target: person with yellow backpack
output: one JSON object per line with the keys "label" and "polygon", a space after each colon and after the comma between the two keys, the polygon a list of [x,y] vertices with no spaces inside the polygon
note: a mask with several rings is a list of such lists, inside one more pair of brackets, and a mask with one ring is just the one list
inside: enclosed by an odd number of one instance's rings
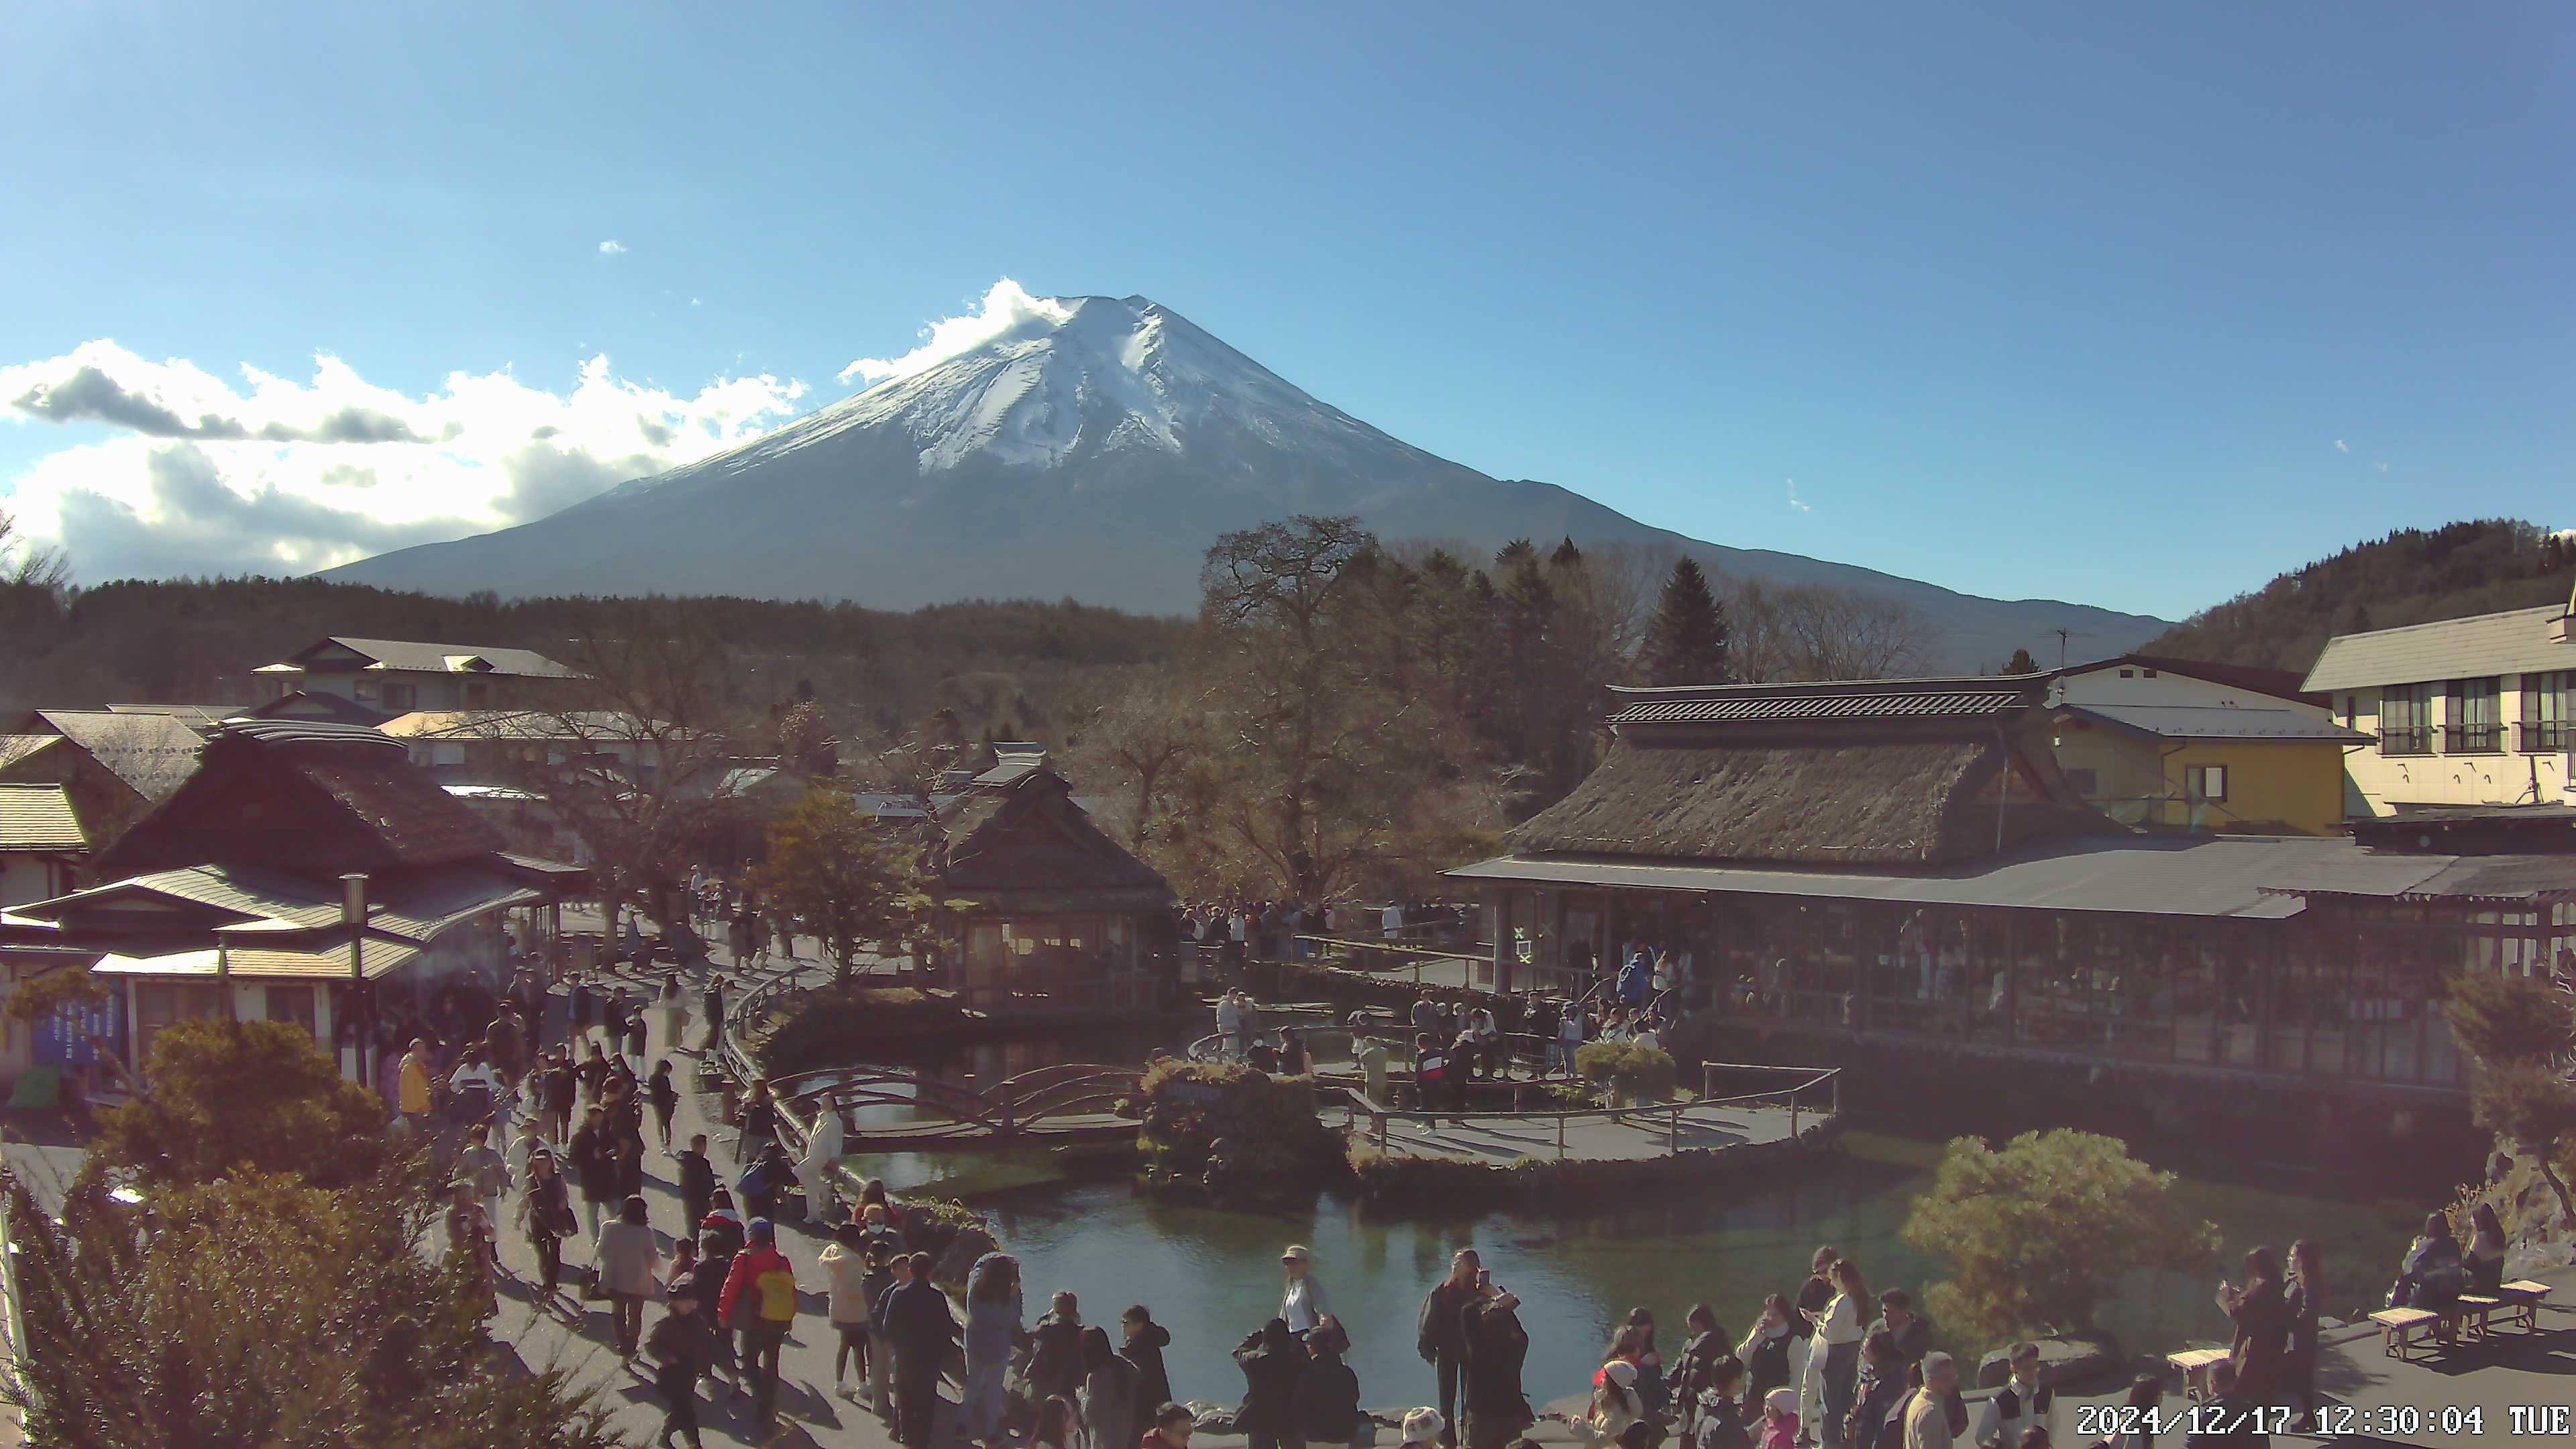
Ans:
{"label": "person with yellow backpack", "polygon": [[745,1247],[733,1260],[719,1297],[720,1322],[743,1333],[742,1376],[752,1380],[755,1420],[764,1439],[774,1425],[780,1352],[796,1318],[798,1306],[793,1264],[776,1246],[775,1225],[767,1218],[755,1218],[748,1224]]}

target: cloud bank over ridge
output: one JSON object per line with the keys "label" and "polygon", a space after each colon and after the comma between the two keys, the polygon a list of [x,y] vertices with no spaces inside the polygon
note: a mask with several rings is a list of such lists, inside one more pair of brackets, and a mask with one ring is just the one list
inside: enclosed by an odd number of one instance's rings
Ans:
{"label": "cloud bank over ridge", "polygon": [[618,378],[604,355],[590,358],[563,394],[525,384],[508,371],[450,373],[436,391],[417,397],[370,383],[339,357],[317,356],[309,383],[242,366],[238,385],[181,359],[153,362],[105,338],[52,358],[0,367],[0,414],[20,424],[55,424],[108,434],[41,455],[8,479],[0,503],[29,538],[64,548],[80,582],[140,575],[309,572],[394,547],[461,536],[539,517],[629,479],[689,463],[745,441],[797,412],[806,385],[768,375],[718,379],[687,395]]}

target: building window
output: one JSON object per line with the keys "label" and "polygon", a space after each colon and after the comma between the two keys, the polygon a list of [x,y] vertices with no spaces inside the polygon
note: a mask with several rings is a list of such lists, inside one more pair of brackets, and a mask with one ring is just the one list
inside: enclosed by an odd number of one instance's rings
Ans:
{"label": "building window", "polygon": [[2135,670],[2128,668],[2123,668],[2118,671],[2119,678],[2131,678],[2135,677]]}
{"label": "building window", "polygon": [[2159,677],[2159,671],[2154,668],[2147,668],[2142,671],[2143,677],[2152,679]]}
{"label": "building window", "polygon": [[2426,685],[2388,685],[2381,692],[2378,720],[2381,752],[2384,756],[2432,754],[2431,687]]}
{"label": "building window", "polygon": [[2184,775],[2187,797],[2195,801],[2224,802],[2227,798],[2227,766],[2214,764],[2185,766]]}
{"label": "building window", "polygon": [[2098,779],[2096,770],[2092,768],[2072,768],[2064,772],[2070,787],[2080,796],[2090,797],[2098,794]]}
{"label": "building window", "polygon": [[2495,752],[2501,748],[2500,713],[2500,680],[2497,676],[2453,681],[2450,687],[2450,720],[2445,732],[2444,746],[2447,753],[2478,753]]}
{"label": "building window", "polygon": [[382,687],[382,701],[385,709],[407,712],[417,708],[417,684],[387,682]]}
{"label": "building window", "polygon": [[2576,671],[2547,672],[2522,676],[2522,720],[2518,728],[2517,748],[2525,753],[2558,752],[2576,748],[2576,731],[2570,730],[2572,706],[2576,706]]}

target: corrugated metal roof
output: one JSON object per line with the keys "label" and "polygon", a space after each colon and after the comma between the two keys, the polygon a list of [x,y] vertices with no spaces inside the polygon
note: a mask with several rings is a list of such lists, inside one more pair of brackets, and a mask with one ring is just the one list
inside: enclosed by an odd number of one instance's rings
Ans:
{"label": "corrugated metal roof", "polygon": [[2165,705],[2121,705],[2087,704],[2062,707],[2064,715],[2088,717],[2096,722],[2150,736],[2169,739],[2229,739],[2283,741],[2323,741],[2344,744],[2365,744],[2376,738],[2305,711],[2283,708]]}
{"label": "corrugated metal roof", "polygon": [[472,673],[557,678],[578,678],[577,672],[533,650],[427,642],[368,639],[333,635],[326,641],[363,656],[386,669],[440,673]]}
{"label": "corrugated metal roof", "polygon": [[64,787],[50,784],[0,784],[0,851],[63,853],[84,852],[88,843]]}
{"label": "corrugated metal roof", "polygon": [[[222,966],[237,979],[346,980],[351,975],[349,951],[344,943],[336,949],[300,950],[228,948]],[[212,979],[218,974],[218,951],[207,949],[144,957],[107,954],[91,968],[94,973],[123,976],[161,976]],[[366,979],[378,980],[400,970],[421,956],[420,948],[370,939],[359,960]]]}
{"label": "corrugated metal roof", "polygon": [[49,919],[67,907],[92,903],[119,893],[141,892],[186,901],[250,918],[280,921],[308,929],[338,923],[341,909],[339,898],[287,876],[229,866],[199,865],[142,875],[101,884],[51,901],[20,906],[19,912]]}
{"label": "corrugated metal roof", "polygon": [[1007,787],[1035,773],[1045,765],[1043,756],[1014,755],[1006,757],[994,767],[974,776],[971,782],[974,786],[985,788]]}
{"label": "corrugated metal roof", "polygon": [[394,885],[370,900],[369,927],[426,942],[463,920],[498,908],[543,901],[543,893],[502,878],[497,872],[460,866],[445,868]]}
{"label": "corrugated metal roof", "polygon": [[2556,642],[2550,637],[2552,622],[2568,613],[2564,605],[2545,606],[2341,636],[2329,640],[2304,683],[2308,691],[2328,691],[2576,668],[2576,642]]}
{"label": "corrugated metal roof", "polygon": [[2003,713],[2028,703],[2021,690],[1890,691],[1871,693],[1823,694],[1772,694],[1684,700],[1639,700],[1611,715],[1609,723],[1729,723],[1788,720],[1979,717]]}
{"label": "corrugated metal roof", "polygon": [[2286,919],[2305,908],[2295,894],[2280,893],[2292,879],[2329,881],[2381,891],[2419,883],[2451,864],[2452,857],[2380,856],[2341,839],[2229,837],[2184,842],[2145,836],[2073,839],[1990,863],[1937,872],[1760,868],[1559,856],[1507,856],[1445,872],[1452,879],[1890,901],[1910,904],[2002,907],[2207,918]]}

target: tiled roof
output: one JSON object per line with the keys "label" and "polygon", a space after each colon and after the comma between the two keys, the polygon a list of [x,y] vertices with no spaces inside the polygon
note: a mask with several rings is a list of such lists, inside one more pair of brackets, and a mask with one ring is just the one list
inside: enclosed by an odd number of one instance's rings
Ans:
{"label": "tiled roof", "polygon": [[2375,738],[2303,710],[2214,706],[2085,704],[2065,706],[2060,712],[2131,732],[2166,739],[2234,739],[2264,741],[2329,741],[2341,744],[2366,744]]}
{"label": "tiled roof", "polygon": [[67,790],[58,784],[0,784],[0,851],[63,853],[86,851],[87,838],[73,811]]}
{"label": "tiled roof", "polygon": [[158,804],[194,774],[203,740],[183,722],[164,714],[123,714],[102,710],[39,710],[35,717],[88,753],[146,800]]}
{"label": "tiled roof", "polygon": [[2576,668],[2576,643],[2552,640],[2552,622],[2568,614],[2564,605],[2543,606],[2331,638],[2308,675],[2304,688],[2315,692]]}
{"label": "tiled roof", "polygon": [[1769,721],[1954,718],[1992,716],[2029,704],[2023,690],[1892,688],[1881,692],[1824,693],[1752,693],[1734,696],[1675,700],[1636,699],[1609,717],[1612,724],[1741,723]]}

